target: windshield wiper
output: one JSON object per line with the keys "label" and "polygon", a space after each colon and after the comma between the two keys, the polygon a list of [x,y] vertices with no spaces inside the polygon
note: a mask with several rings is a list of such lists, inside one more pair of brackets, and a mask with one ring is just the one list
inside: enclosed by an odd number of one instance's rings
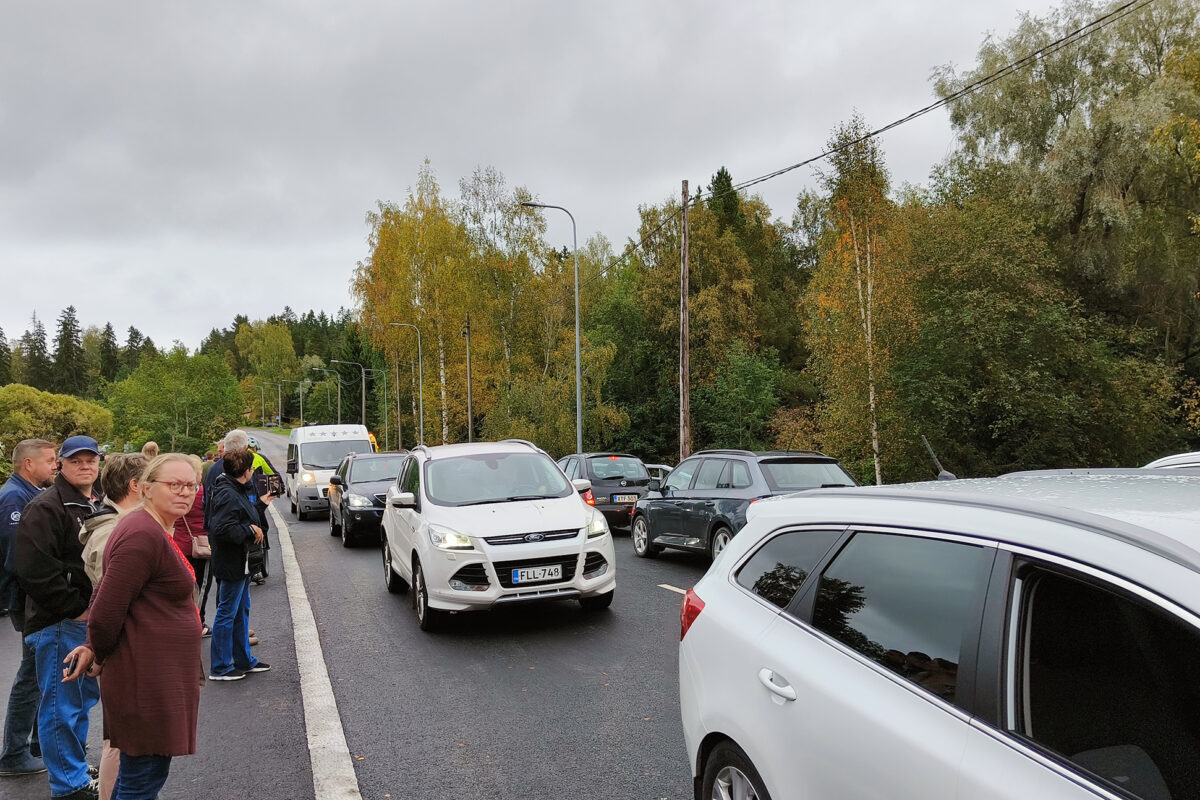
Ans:
{"label": "windshield wiper", "polygon": [[517,495],[500,498],[492,498],[456,504],[456,507],[463,507],[486,504],[510,502],[527,500],[550,499],[557,497],[554,495],[532,494],[530,495]]}

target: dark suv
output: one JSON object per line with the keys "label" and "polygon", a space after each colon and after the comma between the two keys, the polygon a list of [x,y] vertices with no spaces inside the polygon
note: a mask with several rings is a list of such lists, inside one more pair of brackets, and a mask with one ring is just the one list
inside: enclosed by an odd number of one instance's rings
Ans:
{"label": "dark suv", "polygon": [[647,492],[651,479],[643,462],[635,456],[617,453],[588,453],[566,456],[557,462],[569,479],[587,479],[592,483],[590,503],[603,513],[610,528],[629,529],[633,507]]}
{"label": "dark suv", "polygon": [[395,482],[407,453],[352,453],[344,457],[330,480],[328,496],[330,529],[331,536],[341,536],[343,546],[351,547],[360,540],[377,546],[380,541],[382,516],[386,491]]}
{"label": "dark suv", "polygon": [[675,467],[661,486],[652,481],[648,495],[638,502],[633,512],[631,534],[635,555],[651,558],[666,547],[706,553],[714,559],[746,521],[746,508],[757,499],[815,488],[855,486],[857,482],[832,458],[813,451],[787,451],[707,450],[696,453]]}

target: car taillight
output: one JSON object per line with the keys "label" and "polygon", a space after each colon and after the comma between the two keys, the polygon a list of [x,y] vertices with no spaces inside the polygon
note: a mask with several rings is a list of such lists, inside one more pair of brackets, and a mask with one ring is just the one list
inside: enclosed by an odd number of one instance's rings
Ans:
{"label": "car taillight", "polygon": [[586,503],[591,506],[595,506],[595,497],[592,491],[589,489],[583,494],[583,498]]}
{"label": "car taillight", "polygon": [[681,629],[680,640],[682,641],[692,624],[703,610],[705,605],[702,599],[695,593],[694,589],[688,589],[684,598],[681,610]]}

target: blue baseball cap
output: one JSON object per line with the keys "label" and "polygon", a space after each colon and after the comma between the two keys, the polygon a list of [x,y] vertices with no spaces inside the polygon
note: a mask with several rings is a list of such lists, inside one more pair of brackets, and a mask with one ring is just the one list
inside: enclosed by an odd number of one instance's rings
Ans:
{"label": "blue baseball cap", "polygon": [[90,452],[97,455],[100,455],[100,449],[96,440],[87,436],[80,435],[70,437],[63,442],[59,455],[60,458],[67,458],[81,452]]}

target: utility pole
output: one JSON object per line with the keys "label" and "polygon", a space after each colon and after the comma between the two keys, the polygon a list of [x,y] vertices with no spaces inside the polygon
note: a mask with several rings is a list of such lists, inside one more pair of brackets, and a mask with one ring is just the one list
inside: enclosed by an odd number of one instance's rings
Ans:
{"label": "utility pole", "polygon": [[400,359],[398,352],[395,370],[396,374],[396,390],[395,394],[397,409],[397,432],[398,436],[397,440],[398,450],[403,450],[402,439],[401,405],[400,402]]}
{"label": "utility pole", "polygon": [[276,384],[277,392],[277,421],[282,428],[282,382]]}
{"label": "utility pole", "polygon": [[682,180],[681,260],[680,336],[680,450],[679,461],[685,460],[691,453],[690,416],[690,374],[688,296],[689,292],[688,213],[689,198],[688,181]]}
{"label": "utility pole", "polygon": [[466,340],[467,393],[468,441],[470,444],[473,440],[472,386],[471,375],[471,357],[470,353],[471,335],[471,325],[469,312],[467,313],[465,324],[461,334]]}
{"label": "utility pole", "polygon": [[260,383],[260,399],[261,405],[262,425],[265,429],[265,386]]}

